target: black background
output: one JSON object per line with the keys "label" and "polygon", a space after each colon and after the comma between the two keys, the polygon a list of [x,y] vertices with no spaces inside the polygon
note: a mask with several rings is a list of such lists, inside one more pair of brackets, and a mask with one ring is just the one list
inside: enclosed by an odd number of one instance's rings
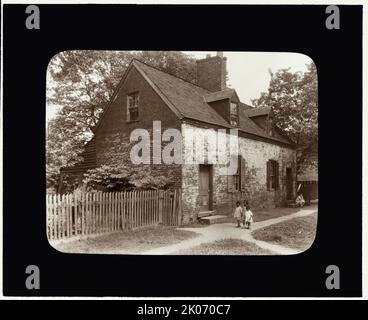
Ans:
{"label": "black background", "polygon": [[[4,179],[3,201],[4,205],[4,295],[11,296],[188,296],[233,296],[237,297],[256,296],[268,297],[287,296],[361,296],[361,252],[362,218],[361,195],[362,79],[362,6],[340,6],[341,30],[327,30],[325,26],[325,6],[200,6],[86,5],[39,5],[41,15],[40,30],[28,30],[25,26],[25,5],[4,5],[3,50]],[[163,257],[103,255],[63,254],[49,246],[45,231],[45,110],[46,68],[51,57],[61,51],[75,49],[134,50],[265,51],[298,52],[310,56],[317,66],[319,85],[319,219],[316,239],[310,250],[295,256],[229,256]],[[25,287],[25,267],[31,264],[39,265],[41,273],[41,289],[29,291]],[[331,264],[339,265],[341,273],[341,290],[327,290],[325,286],[325,267]]]}

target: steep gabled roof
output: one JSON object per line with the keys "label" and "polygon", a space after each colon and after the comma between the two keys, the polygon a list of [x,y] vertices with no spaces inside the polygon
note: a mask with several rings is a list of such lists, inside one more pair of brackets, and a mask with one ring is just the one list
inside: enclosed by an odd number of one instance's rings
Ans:
{"label": "steep gabled roof", "polygon": [[[116,98],[120,88],[124,83],[127,76],[132,67],[135,67],[161,98],[176,115],[181,119],[194,120],[226,128],[233,128],[216,110],[209,105],[208,102],[235,97],[239,99],[234,89],[228,89],[218,92],[211,92],[190,82],[170,74],[148,65],[134,58],[117,87],[108,107],[105,110],[97,126],[99,126],[109,107]],[[239,131],[266,139],[287,144],[292,145],[291,141],[281,135],[270,136],[249,118],[248,113],[254,112],[252,107],[240,102],[239,105]]]}
{"label": "steep gabled roof", "polygon": [[[158,93],[163,96],[169,101],[171,108],[175,108],[180,114],[182,118],[186,118],[220,126],[226,128],[232,128],[226,120],[210,106],[207,102],[229,98],[233,97],[236,92],[234,89],[227,89],[217,92],[211,92],[192,83],[162,71],[137,60],[134,60],[134,64],[142,74],[155,88]],[[248,113],[254,109],[250,106],[240,102],[239,107],[239,130],[249,134],[287,144],[292,144],[289,140],[280,135],[270,136],[254,122],[248,117]],[[266,108],[260,108],[262,112],[266,112]]]}
{"label": "steep gabled roof", "polygon": [[178,111],[181,114],[182,118],[186,118],[193,119],[225,127],[230,127],[226,120],[219,115],[212,107],[207,104],[204,98],[204,96],[211,92],[182,79],[169,74],[134,59],[134,64],[138,70],[143,72],[144,74],[170,102]]}

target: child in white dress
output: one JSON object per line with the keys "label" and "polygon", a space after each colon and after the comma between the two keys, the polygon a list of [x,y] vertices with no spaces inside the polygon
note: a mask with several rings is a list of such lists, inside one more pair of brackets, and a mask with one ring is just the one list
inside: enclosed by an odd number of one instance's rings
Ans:
{"label": "child in white dress", "polygon": [[250,207],[248,204],[245,209],[246,209],[245,212],[245,228],[250,229],[251,225],[251,224],[253,221],[253,214],[251,210],[250,211]]}
{"label": "child in white dress", "polygon": [[242,208],[240,202],[238,202],[240,201],[236,202],[236,207],[234,213],[234,218],[236,219],[237,223],[237,228],[241,227],[240,226],[240,224],[242,217]]}

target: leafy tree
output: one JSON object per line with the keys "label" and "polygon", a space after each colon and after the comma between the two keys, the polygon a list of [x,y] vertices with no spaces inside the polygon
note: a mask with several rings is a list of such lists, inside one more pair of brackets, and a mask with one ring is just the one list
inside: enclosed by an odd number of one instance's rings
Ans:
{"label": "leafy tree", "polygon": [[84,174],[84,182],[88,190],[97,190],[116,191],[136,189],[146,190],[161,189],[166,189],[173,185],[173,181],[170,177],[174,176],[168,170],[167,175],[163,176],[152,169],[150,165],[145,165],[133,167],[122,164],[116,164],[112,165],[103,165],[91,170]]}
{"label": "leafy tree", "polygon": [[49,104],[62,107],[62,111],[61,116],[68,117],[70,121],[74,121],[83,126],[86,131],[91,130],[95,127],[104,108],[108,103],[119,81],[133,58],[135,58],[192,82],[195,82],[195,58],[182,53],[174,51],[148,51],[136,52],[102,51],[65,51],[53,57],[50,62],[48,70],[48,75],[51,85],[48,91],[47,100]]}
{"label": "leafy tree", "polygon": [[288,137],[297,144],[297,167],[299,172],[304,166],[316,165],[316,160],[318,141],[318,92],[317,73],[315,65],[312,63],[307,66],[308,68],[306,72],[290,72],[289,69],[282,69],[274,73],[270,72],[271,78],[268,92],[263,92],[259,98],[252,101],[255,107],[260,107],[271,106],[274,113],[275,125]]}
{"label": "leafy tree", "polygon": [[137,54],[137,58],[142,61],[159,69],[169,73],[193,83],[196,83],[196,60],[193,56],[185,54],[179,51],[143,51]]}
{"label": "leafy tree", "polygon": [[46,142],[47,187],[51,187],[57,184],[60,167],[70,166],[81,160],[79,156],[85,143],[90,139],[104,109],[110,100],[117,85],[132,59],[135,58],[192,82],[195,82],[195,58],[178,51],[146,51],[138,52],[100,51],[64,51],[53,57],[50,62],[47,75],[48,79],[47,104],[59,109],[56,115],[48,124]]}
{"label": "leafy tree", "polygon": [[[47,130],[46,147],[46,183],[48,188],[54,188],[58,185],[59,179],[59,168],[74,164],[82,160],[80,156],[85,139],[83,132],[83,128],[72,121],[65,117],[59,116],[49,121]],[[67,136],[68,141],[64,140]]]}

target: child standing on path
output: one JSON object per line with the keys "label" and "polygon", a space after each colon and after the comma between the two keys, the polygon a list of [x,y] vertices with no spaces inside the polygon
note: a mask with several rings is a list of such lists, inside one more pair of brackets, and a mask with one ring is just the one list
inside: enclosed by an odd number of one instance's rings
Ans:
{"label": "child standing on path", "polygon": [[245,218],[244,223],[245,221],[245,226],[248,230],[249,228],[250,230],[251,224],[253,221],[253,214],[251,210],[250,211],[250,207],[248,204],[245,208]]}
{"label": "child standing on path", "polygon": [[240,224],[242,217],[242,208],[240,202],[238,202],[240,201],[236,202],[236,207],[234,213],[234,217],[237,221],[237,228],[241,227],[240,226]]}
{"label": "child standing on path", "polygon": [[245,211],[246,213],[246,207],[250,205],[249,204],[248,200],[244,199],[243,203],[242,212],[242,219],[243,227],[245,227],[246,223],[245,221],[246,217]]}

